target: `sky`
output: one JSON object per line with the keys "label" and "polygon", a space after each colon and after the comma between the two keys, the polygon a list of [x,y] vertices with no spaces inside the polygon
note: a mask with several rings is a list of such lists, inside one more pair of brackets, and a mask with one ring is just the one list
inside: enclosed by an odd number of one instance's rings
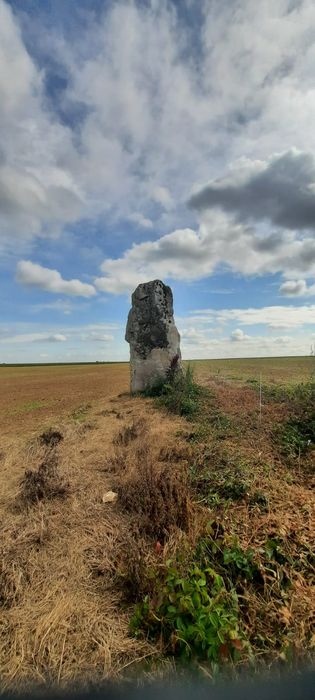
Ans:
{"label": "sky", "polygon": [[130,356],[124,337],[131,293],[139,283],[158,278],[172,287],[183,358],[202,358],[309,355],[315,340],[315,0],[50,0],[0,0],[0,363],[125,360]]}

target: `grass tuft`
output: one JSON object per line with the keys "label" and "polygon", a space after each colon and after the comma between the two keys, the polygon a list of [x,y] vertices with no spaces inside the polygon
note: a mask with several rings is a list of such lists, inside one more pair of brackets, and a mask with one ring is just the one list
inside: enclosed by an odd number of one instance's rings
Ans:
{"label": "grass tuft", "polygon": [[137,464],[137,471],[118,485],[118,498],[120,505],[123,510],[136,516],[142,533],[163,543],[173,527],[177,527],[184,531],[189,529],[189,510],[188,485],[184,474],[177,471],[172,471],[168,466],[163,469],[159,470],[153,460],[149,447],[145,444],[137,450],[135,457]]}
{"label": "grass tuft", "polygon": [[42,462],[36,471],[30,470],[26,471],[21,482],[21,497],[23,501],[28,504],[33,504],[44,499],[49,500],[58,497],[65,497],[69,491],[69,485],[63,481],[58,472],[58,462],[56,454],[52,453]]}

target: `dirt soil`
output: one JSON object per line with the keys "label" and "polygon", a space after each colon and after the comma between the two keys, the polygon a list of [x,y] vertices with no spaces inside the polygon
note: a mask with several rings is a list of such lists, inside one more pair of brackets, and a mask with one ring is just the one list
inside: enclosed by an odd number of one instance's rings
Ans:
{"label": "dirt soil", "polygon": [[129,363],[124,363],[103,365],[73,365],[22,367],[0,367],[0,414],[1,436],[24,433],[44,424],[48,424],[57,417],[61,418],[95,400],[110,397],[129,390]]}

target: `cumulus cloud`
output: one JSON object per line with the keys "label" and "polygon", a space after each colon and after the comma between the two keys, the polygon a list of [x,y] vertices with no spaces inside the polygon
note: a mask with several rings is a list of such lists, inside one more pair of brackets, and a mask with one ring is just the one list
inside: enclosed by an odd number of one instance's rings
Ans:
{"label": "cumulus cloud", "polygon": [[225,337],[219,340],[215,339],[204,339],[203,344],[188,345],[184,342],[182,348],[184,357],[187,359],[202,358],[206,359],[217,358],[242,358],[277,356],[284,356],[309,355],[309,337],[304,335],[299,337],[285,336],[279,336],[272,338],[264,336],[256,336],[250,337],[241,342],[231,342],[229,338]]}
{"label": "cumulus cloud", "polygon": [[22,260],[17,265],[16,280],[26,286],[38,288],[52,293],[63,294],[71,296],[75,296],[90,297],[96,294],[95,288],[91,285],[80,281],[76,279],[70,280],[64,280],[58,271],[43,267],[30,261]]}
{"label": "cumulus cloud", "polygon": [[250,336],[245,334],[241,329],[237,329],[233,331],[232,330],[231,337],[230,335],[232,341],[235,342],[239,342],[250,339]]}
{"label": "cumulus cloud", "polygon": [[181,342],[185,347],[193,346],[204,347],[208,348],[209,343],[213,346],[220,342],[218,339],[209,337],[209,333],[210,333],[208,328],[207,332],[203,329],[192,327],[184,327],[180,326],[180,330]]}
{"label": "cumulus cloud", "polygon": [[268,161],[258,161],[238,163],[233,171],[223,178],[214,180],[203,187],[200,191],[193,194],[189,201],[190,206],[200,211],[214,207],[218,207],[227,212],[234,214],[239,221],[259,221],[267,219],[274,225],[294,230],[299,229],[315,229],[315,159],[311,153],[301,153],[293,149],[289,152],[271,157]]}
{"label": "cumulus cloud", "polygon": [[280,293],[284,295],[284,296],[293,297],[311,296],[315,296],[315,284],[308,286],[306,280],[300,279],[302,280],[289,280],[281,284],[279,289]]}
{"label": "cumulus cloud", "polygon": [[[274,356],[301,355],[309,355],[313,337],[311,323],[308,330],[307,325],[301,324],[297,327],[287,324],[286,332],[281,334],[281,329],[268,326],[267,333],[261,326],[267,324],[256,324],[257,319],[252,318],[253,322],[246,325],[258,327],[251,328],[251,334],[246,334],[242,329],[242,313],[249,311],[254,312],[254,309],[238,309],[218,310],[208,310],[208,315],[190,316],[176,319],[178,329],[181,335],[181,348],[184,359],[205,358],[261,357]],[[272,312],[272,307],[265,307],[265,321],[269,308]],[[239,322],[239,327],[235,329],[235,324]],[[258,316],[260,311],[256,309]],[[226,319],[222,322],[222,316]]]}
{"label": "cumulus cloud", "polygon": [[[128,292],[140,282],[148,281],[154,277],[159,278],[188,279],[190,274],[187,268],[187,260],[195,261],[202,263],[202,250],[199,244],[199,238],[192,229],[183,229],[164,236],[157,241],[149,241],[135,245],[130,249],[126,251],[122,258],[105,260],[101,265],[101,269],[105,276],[95,279],[95,285],[99,290],[117,294],[124,292]],[[195,273],[193,269],[191,278],[194,278]]]}
{"label": "cumulus cloud", "polygon": [[[295,220],[304,227],[312,217],[311,195],[307,197],[311,153],[315,151],[313,68],[313,46],[309,28],[315,24],[315,5],[307,0],[294,7],[289,0],[274,0],[271,18],[270,0],[236,2],[203,4],[198,46],[194,39],[189,17],[195,4],[187,5],[186,25],[172,3],[109,2],[95,22],[91,13],[86,31],[68,42],[53,29],[45,39],[45,55],[57,62],[66,80],[61,103],[67,120],[60,117],[60,103],[54,105],[45,92],[45,72],[39,68],[26,49],[20,30],[18,12],[13,13],[8,3],[0,0],[0,123],[2,138],[0,165],[1,235],[9,246],[17,235],[21,242],[35,237],[57,235],[64,225],[81,217],[121,219],[137,216],[139,227],[149,228],[151,222],[159,234],[193,225],[192,216],[182,206],[193,183],[211,181],[232,161],[246,154],[251,161],[265,164],[266,173],[252,172],[255,177],[255,197],[249,216],[262,216],[261,196],[269,200],[273,219],[292,227]],[[301,194],[297,186],[292,202],[296,203],[296,213],[291,211],[281,187],[286,185],[279,169],[282,164],[268,159],[280,146],[285,150],[288,173],[287,191],[292,193],[294,165],[298,167],[301,175]],[[270,194],[270,177],[277,186],[281,206],[277,207]],[[288,151],[294,143],[303,153]],[[38,26],[38,42],[42,41]]]}
{"label": "cumulus cloud", "polygon": [[99,290],[115,294],[129,292],[139,283],[154,278],[167,278],[175,280],[197,280],[210,276],[218,266],[223,263],[233,271],[247,275],[259,275],[271,273],[278,273],[291,277],[297,274],[315,274],[315,239],[310,237],[301,238],[292,232],[285,231],[272,234],[257,235],[251,227],[234,223],[224,214],[218,212],[205,219],[197,231],[190,228],[176,230],[156,240],[135,244],[118,259],[106,259],[100,267],[105,276],[96,279],[95,284]]}
{"label": "cumulus cloud", "polygon": [[81,212],[82,198],[79,185],[69,166],[74,153],[71,132],[66,128],[45,109],[45,100],[43,80],[43,72],[37,67],[27,51],[23,42],[19,25],[8,4],[0,0],[0,122],[1,138],[0,161],[0,241],[2,248],[16,248],[16,239],[20,239],[20,244],[37,236],[54,236],[61,230],[65,223],[76,220]]}
{"label": "cumulus cloud", "polygon": [[222,326],[220,332],[217,327],[210,327],[198,318],[177,319],[177,323],[181,336],[181,347],[184,359],[204,358],[263,357],[269,356],[308,355],[312,336],[303,329],[298,332],[283,335],[275,334],[271,331],[266,334],[258,333],[257,332],[247,336],[239,327],[237,335],[234,330],[233,340],[228,327]]}
{"label": "cumulus cloud", "polygon": [[[225,3],[203,3],[198,46],[193,40],[189,19],[186,24],[179,19],[174,3],[115,3],[94,28],[93,54],[84,62],[76,45],[78,56],[68,57],[68,65],[72,78],[71,96],[87,107],[88,112],[81,133],[87,159],[96,165],[84,170],[86,186],[101,198],[119,216],[125,216],[131,204],[141,203],[141,211],[149,218],[150,198],[160,203],[174,220],[171,203],[176,202],[176,213],[193,183],[205,181],[222,170],[223,163],[244,155],[264,160],[281,147],[286,150],[294,146],[312,153],[314,146],[313,123],[315,108],[313,85],[313,48],[308,29],[315,23],[315,7],[307,0],[293,8],[289,0],[275,0],[270,7],[270,0],[262,0],[257,8],[251,0]],[[175,229],[187,224],[187,219],[176,220]],[[160,212],[155,217],[160,228]],[[89,54],[86,44],[81,51]]]}

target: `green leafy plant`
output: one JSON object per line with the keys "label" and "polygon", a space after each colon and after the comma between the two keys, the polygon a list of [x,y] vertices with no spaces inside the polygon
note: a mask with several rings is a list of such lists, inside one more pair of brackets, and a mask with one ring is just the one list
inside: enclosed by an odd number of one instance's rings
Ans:
{"label": "green leafy plant", "polygon": [[[226,542],[224,532],[219,529],[217,523],[208,524],[209,535],[201,539],[198,544],[196,553],[201,566],[213,566],[216,570],[221,575],[228,590],[233,591],[240,581],[254,582],[260,584],[262,580],[260,569],[257,563],[254,550],[250,548],[244,549],[239,545],[237,538],[235,538],[230,542]],[[215,540],[213,536],[216,529],[217,535]]]}
{"label": "green leafy plant", "polygon": [[230,547],[225,547],[223,550],[223,563],[227,568],[229,574],[235,579],[241,577],[251,581],[257,576],[258,568],[254,560],[254,551],[251,549],[243,550],[236,542]]}
{"label": "green leafy plant", "polygon": [[165,649],[175,655],[218,662],[221,658],[234,657],[243,648],[238,621],[238,599],[234,590],[227,591],[222,577],[211,567],[203,568],[194,563],[183,578],[177,569],[169,561],[164,584],[155,599],[148,596],[136,608],[130,624],[131,631],[137,635],[145,633],[152,639],[162,639]]}

